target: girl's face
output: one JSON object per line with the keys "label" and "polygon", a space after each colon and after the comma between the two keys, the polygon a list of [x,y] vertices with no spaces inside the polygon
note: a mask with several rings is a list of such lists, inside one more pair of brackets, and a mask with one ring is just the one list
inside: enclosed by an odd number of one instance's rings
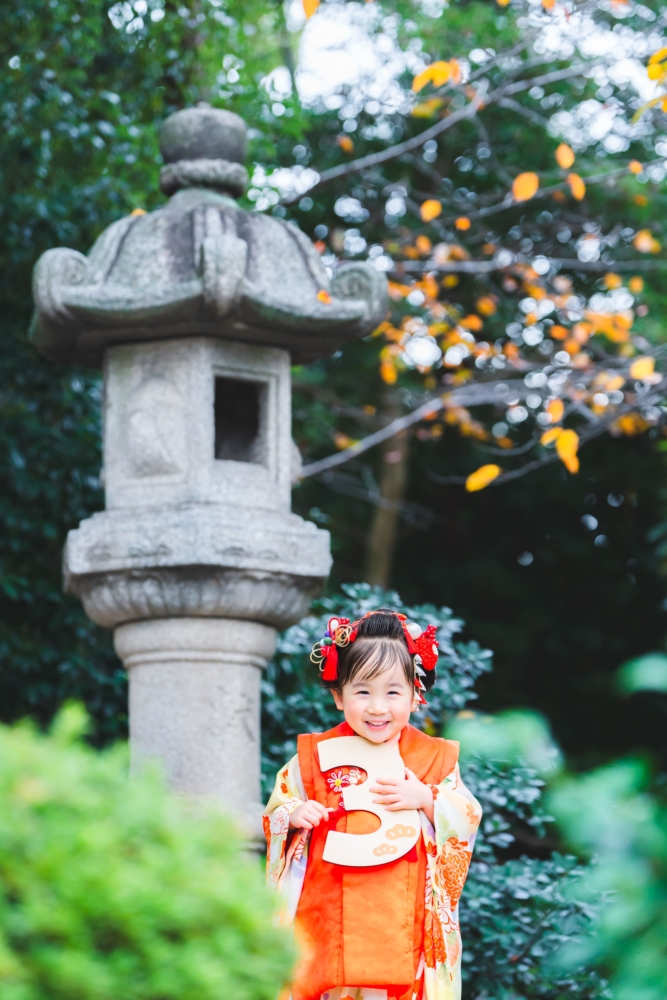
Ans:
{"label": "girl's face", "polygon": [[336,707],[344,713],[345,720],[355,733],[375,743],[387,742],[400,734],[401,730],[408,724],[411,712],[416,706],[417,695],[406,679],[402,666],[397,663],[371,679],[363,680],[356,678],[343,686],[341,692],[333,691]]}

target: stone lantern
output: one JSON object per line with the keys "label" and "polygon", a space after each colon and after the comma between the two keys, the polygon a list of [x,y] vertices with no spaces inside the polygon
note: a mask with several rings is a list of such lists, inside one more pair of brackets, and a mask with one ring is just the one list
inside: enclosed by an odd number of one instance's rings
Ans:
{"label": "stone lantern", "polygon": [[174,113],[162,126],[160,187],[170,200],[150,214],[132,214],[106,228],[87,256],[65,247],[47,251],[35,265],[32,341],[49,360],[103,367],[103,477],[106,507],[69,533],[64,552],[65,589],[79,596],[90,619],[114,631],[115,647],[129,673],[130,742],[134,769],[148,758],[159,758],[172,788],[191,797],[214,797],[226,803],[256,828],[260,804],[259,698],[261,670],[273,653],[276,631],[300,619],[326,579],[331,563],[329,534],[292,513],[290,490],[299,472],[299,455],[291,437],[290,359],[298,364],[329,355],[346,341],[370,333],[386,313],[386,279],[366,263],[346,263],[331,281],[311,243],[295,225],[236,206],[246,184],[246,124],[234,113],[200,107]]}

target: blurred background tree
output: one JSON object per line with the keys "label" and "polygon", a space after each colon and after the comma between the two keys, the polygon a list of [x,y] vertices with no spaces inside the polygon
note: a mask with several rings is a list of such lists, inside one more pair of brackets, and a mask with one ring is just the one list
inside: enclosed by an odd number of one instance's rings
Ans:
{"label": "blurred background tree", "polygon": [[[0,109],[3,124],[0,349],[3,534],[0,544],[0,705],[5,720],[28,713],[45,722],[67,696],[84,698],[102,741],[125,731],[125,683],[106,634],[88,624],[77,602],[60,594],[59,552],[67,530],[103,503],[99,481],[98,376],[47,366],[24,342],[30,313],[30,270],[40,251],[59,244],[86,250],[109,221],[158,203],[156,126],[170,111],[202,100],[240,112],[250,124],[254,172],[245,205],[294,221],[317,242],[328,268],[341,258],[370,257],[392,280],[392,316],[378,335],[295,374],[294,435],[308,464],[346,446],[433,401],[441,408],[351,461],[306,478],[293,495],[295,508],[332,531],[335,561],[331,587],[357,580],[399,587],[406,601],[452,604],[480,641],[496,650],[496,670],[480,679],[481,704],[490,710],[523,703],[546,710],[565,749],[581,762],[604,758],[638,744],[662,748],[663,707],[623,705],[613,695],[610,674],[623,659],[663,644],[661,556],[649,536],[662,522],[662,485],[660,368],[661,213],[665,195],[661,103],[632,116],[661,91],[662,61],[645,66],[664,43],[665,10],[659,3],[395,0],[372,3],[222,0],[24,3],[12,0],[0,58]],[[470,494],[461,488],[470,474],[485,466],[497,471],[488,489]],[[564,420],[577,437],[559,440]],[[525,461],[545,466],[522,476]],[[632,376],[637,358],[651,362]]]}

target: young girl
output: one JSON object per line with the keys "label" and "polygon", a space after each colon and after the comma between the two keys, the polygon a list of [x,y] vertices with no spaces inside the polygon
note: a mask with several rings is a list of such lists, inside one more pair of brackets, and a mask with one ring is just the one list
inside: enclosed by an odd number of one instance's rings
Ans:
{"label": "young girl", "polygon": [[[424,631],[392,610],[380,609],[351,624],[347,619],[331,619],[326,637],[314,647],[312,656],[346,721],[328,732],[298,737],[298,754],[280,771],[263,819],[268,843],[268,881],[283,894],[285,919],[293,922],[301,956],[291,987],[294,1000],[459,1000],[461,987],[461,943],[458,920],[458,903],[466,878],[482,808],[460,780],[457,743],[425,735],[409,724],[410,714],[424,704],[423,692],[434,684],[437,647],[433,625]],[[399,769],[387,774],[394,761]]]}

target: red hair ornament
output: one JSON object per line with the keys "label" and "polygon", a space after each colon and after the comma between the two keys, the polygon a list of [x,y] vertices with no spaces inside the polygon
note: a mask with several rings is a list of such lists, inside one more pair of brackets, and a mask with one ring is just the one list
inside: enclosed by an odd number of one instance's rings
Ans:
{"label": "red hair ornament", "polygon": [[[333,617],[329,619],[327,630],[323,639],[314,644],[310,656],[311,661],[319,667],[323,681],[331,683],[338,680],[338,648],[347,646],[357,638],[360,620],[350,624],[349,618]],[[438,645],[435,626],[430,625],[424,630],[415,622],[408,623],[406,616],[401,613],[395,613],[401,624],[408,651],[412,655],[415,669],[415,688],[420,704],[427,704],[423,696],[425,689],[422,679],[425,675],[425,671],[435,670],[438,656]],[[365,614],[363,618],[369,617],[377,612],[372,611]]]}

